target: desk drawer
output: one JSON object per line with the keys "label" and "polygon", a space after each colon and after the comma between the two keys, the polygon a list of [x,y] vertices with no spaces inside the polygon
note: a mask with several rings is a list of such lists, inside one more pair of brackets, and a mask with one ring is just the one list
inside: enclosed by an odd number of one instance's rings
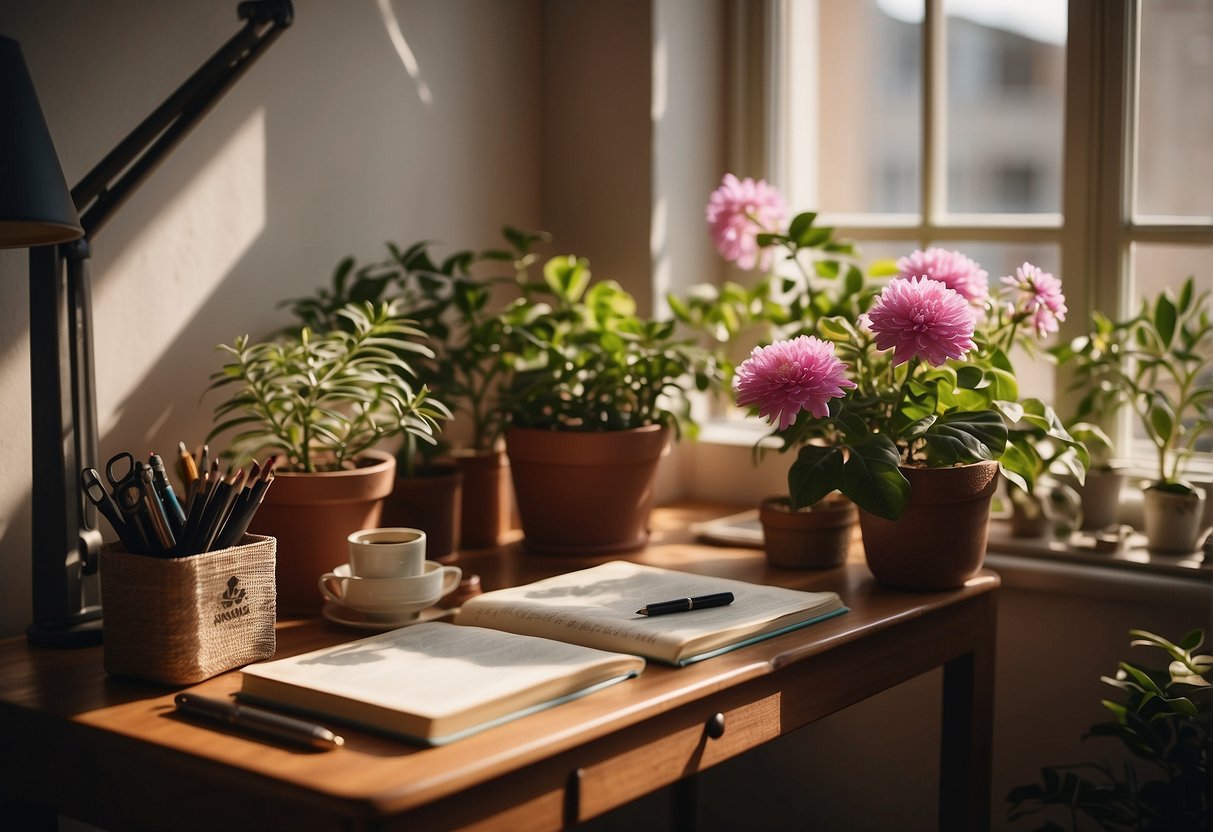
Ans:
{"label": "desk drawer", "polygon": [[577,789],[577,819],[591,818],[699,771],[710,767],[780,736],[781,730],[781,693],[777,693],[722,711],[705,711],[702,707],[678,713],[678,719],[662,724],[671,725],[660,736],[647,742],[638,742],[627,750],[601,762],[580,768],[569,787]]}

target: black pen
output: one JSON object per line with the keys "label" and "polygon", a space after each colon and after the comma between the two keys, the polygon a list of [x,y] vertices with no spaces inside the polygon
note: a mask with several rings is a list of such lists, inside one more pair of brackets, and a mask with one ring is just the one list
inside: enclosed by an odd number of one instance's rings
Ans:
{"label": "black pen", "polygon": [[702,596],[681,598],[669,601],[648,604],[643,608],[637,611],[637,615],[654,616],[683,612],[706,608],[723,606],[733,603],[734,597],[732,592],[724,592]]}
{"label": "black pen", "polygon": [[177,710],[220,724],[246,729],[287,742],[320,750],[330,750],[344,745],[344,739],[323,726],[273,712],[232,702],[186,693],[178,693],[174,699]]}

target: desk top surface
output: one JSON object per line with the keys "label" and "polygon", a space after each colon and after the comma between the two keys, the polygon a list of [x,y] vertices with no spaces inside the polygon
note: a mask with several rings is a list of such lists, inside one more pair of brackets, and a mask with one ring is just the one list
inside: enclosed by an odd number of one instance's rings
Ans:
{"label": "desk top surface", "polygon": [[[957,591],[926,593],[900,592],[876,586],[858,551],[842,567],[821,571],[799,571],[769,567],[761,550],[704,545],[691,540],[688,524],[712,516],[710,506],[660,508],[653,516],[653,535],[648,547],[628,559],[661,567],[814,591],[838,591],[850,613],[681,669],[651,664],[640,677],[550,710],[507,723],[445,747],[422,749],[385,737],[342,727],[347,746],[334,752],[308,753],[180,720],[174,716],[173,695],[179,690],[108,676],[102,668],[102,648],[62,650],[30,648],[22,637],[0,642],[0,725],[7,727],[19,721],[38,723],[40,730],[65,730],[73,743],[92,742],[120,750],[136,740],[141,751],[162,751],[165,765],[217,764],[230,769],[233,777],[260,778],[288,788],[296,785],[338,799],[370,802],[379,812],[404,811],[572,748],[720,690],[766,674],[997,588],[998,576],[984,571]],[[485,591],[515,585],[609,560],[528,555],[514,542],[496,549],[461,554],[457,563],[469,574],[479,574]],[[278,622],[278,658],[368,635],[317,618]],[[237,692],[241,675],[235,670],[189,688],[201,694],[222,697]]]}

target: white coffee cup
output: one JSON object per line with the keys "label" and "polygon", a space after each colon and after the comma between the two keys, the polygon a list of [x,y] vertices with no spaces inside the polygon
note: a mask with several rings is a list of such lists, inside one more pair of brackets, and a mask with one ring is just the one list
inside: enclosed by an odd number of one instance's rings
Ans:
{"label": "white coffee cup", "polygon": [[415,576],[422,573],[425,561],[426,537],[424,530],[412,528],[397,527],[360,530],[347,536],[351,575],[363,578],[397,578]]}
{"label": "white coffee cup", "polygon": [[463,575],[460,567],[443,565],[433,561],[423,561],[423,573],[413,576],[390,578],[365,578],[352,575],[350,565],[344,563],[319,578],[319,590],[329,601],[369,614],[402,614],[419,611],[431,606],[458,586]]}

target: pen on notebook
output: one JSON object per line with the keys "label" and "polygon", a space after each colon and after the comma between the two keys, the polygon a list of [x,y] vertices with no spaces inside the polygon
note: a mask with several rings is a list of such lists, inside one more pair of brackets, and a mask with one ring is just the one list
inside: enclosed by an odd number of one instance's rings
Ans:
{"label": "pen on notebook", "polygon": [[703,596],[689,597],[648,604],[637,612],[638,615],[653,616],[683,612],[706,608],[723,606],[733,603],[734,597],[732,592],[722,592]]}
{"label": "pen on notebook", "polygon": [[241,728],[288,742],[321,750],[330,750],[344,745],[344,739],[323,726],[270,711],[222,700],[186,693],[178,693],[174,700],[178,711],[220,724]]}

